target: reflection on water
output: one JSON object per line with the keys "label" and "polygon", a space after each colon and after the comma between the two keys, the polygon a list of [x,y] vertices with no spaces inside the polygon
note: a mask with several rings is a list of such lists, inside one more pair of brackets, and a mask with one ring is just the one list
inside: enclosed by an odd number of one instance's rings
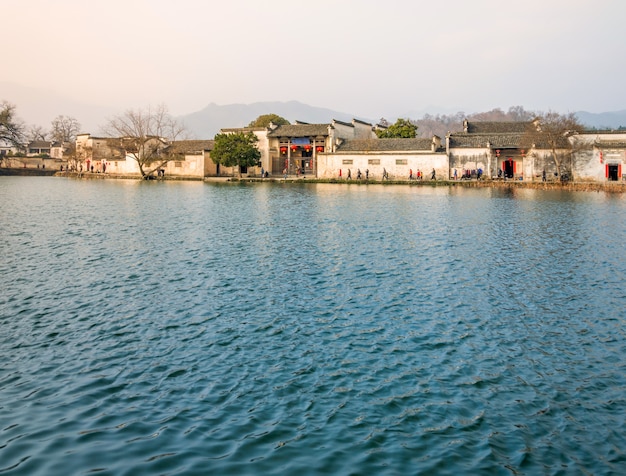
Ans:
{"label": "reflection on water", "polygon": [[551,191],[343,185],[155,183],[2,177],[0,181],[2,257],[0,273],[0,472],[8,474],[290,474],[294,473],[377,474],[561,474],[621,474],[626,467],[625,440],[624,237],[626,205],[622,196]]}

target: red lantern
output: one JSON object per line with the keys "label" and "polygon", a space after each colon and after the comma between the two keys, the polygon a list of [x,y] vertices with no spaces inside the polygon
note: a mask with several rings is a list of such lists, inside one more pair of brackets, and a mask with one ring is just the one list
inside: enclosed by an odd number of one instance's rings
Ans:
{"label": "red lantern", "polygon": [[287,152],[287,147],[280,147],[280,150],[281,154],[286,154]]}
{"label": "red lantern", "polygon": [[292,145],[291,148],[292,152],[295,152],[298,148],[298,146],[296,145]]}
{"label": "red lantern", "polygon": [[317,152],[322,152],[324,151],[324,147],[322,146],[317,146],[316,149]]}

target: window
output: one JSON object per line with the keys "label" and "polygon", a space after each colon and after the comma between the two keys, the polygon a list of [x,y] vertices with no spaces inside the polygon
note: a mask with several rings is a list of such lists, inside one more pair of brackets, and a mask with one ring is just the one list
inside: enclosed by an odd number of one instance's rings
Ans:
{"label": "window", "polygon": [[180,161],[175,161],[175,167],[179,167],[178,168],[182,167],[182,162]]}
{"label": "window", "polygon": [[368,159],[368,165],[380,165],[380,159]]}
{"label": "window", "polygon": [[407,165],[407,159],[396,159],[396,165]]}
{"label": "window", "polygon": [[353,160],[351,159],[343,159],[342,164],[345,165],[351,165],[353,164]]}

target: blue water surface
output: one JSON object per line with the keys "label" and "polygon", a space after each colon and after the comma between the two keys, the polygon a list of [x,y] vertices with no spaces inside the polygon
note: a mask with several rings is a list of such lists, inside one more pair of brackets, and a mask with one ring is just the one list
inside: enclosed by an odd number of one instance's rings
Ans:
{"label": "blue water surface", "polygon": [[626,197],[618,194],[450,187],[337,184],[150,182],[0,176],[0,475],[270,474],[503,474],[626,474]]}

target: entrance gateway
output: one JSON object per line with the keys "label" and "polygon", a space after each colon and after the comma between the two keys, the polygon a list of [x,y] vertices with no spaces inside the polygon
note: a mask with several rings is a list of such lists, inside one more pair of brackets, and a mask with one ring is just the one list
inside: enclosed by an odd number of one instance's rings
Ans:
{"label": "entrance gateway", "polygon": [[621,164],[609,163],[606,166],[605,174],[606,178],[610,181],[618,181],[621,177],[622,169]]}
{"label": "entrance gateway", "polygon": [[507,157],[507,159],[502,162],[502,169],[505,177],[508,178],[513,178],[515,174],[516,170],[516,163],[513,159],[512,157]]}
{"label": "entrance gateway", "polygon": [[279,150],[280,156],[272,156],[272,173],[281,175],[283,170],[287,170],[288,174],[301,174],[306,175],[311,174],[315,174],[316,153],[323,153],[325,148],[323,140],[306,137],[296,137],[288,140],[280,142]]}
{"label": "entrance gateway", "polygon": [[496,149],[492,149],[491,153],[495,153],[495,161],[494,165],[498,168],[498,176],[500,176],[500,170],[503,177],[508,179],[512,179],[518,176],[521,178],[524,165],[525,154],[525,150],[514,147],[503,147]]}

